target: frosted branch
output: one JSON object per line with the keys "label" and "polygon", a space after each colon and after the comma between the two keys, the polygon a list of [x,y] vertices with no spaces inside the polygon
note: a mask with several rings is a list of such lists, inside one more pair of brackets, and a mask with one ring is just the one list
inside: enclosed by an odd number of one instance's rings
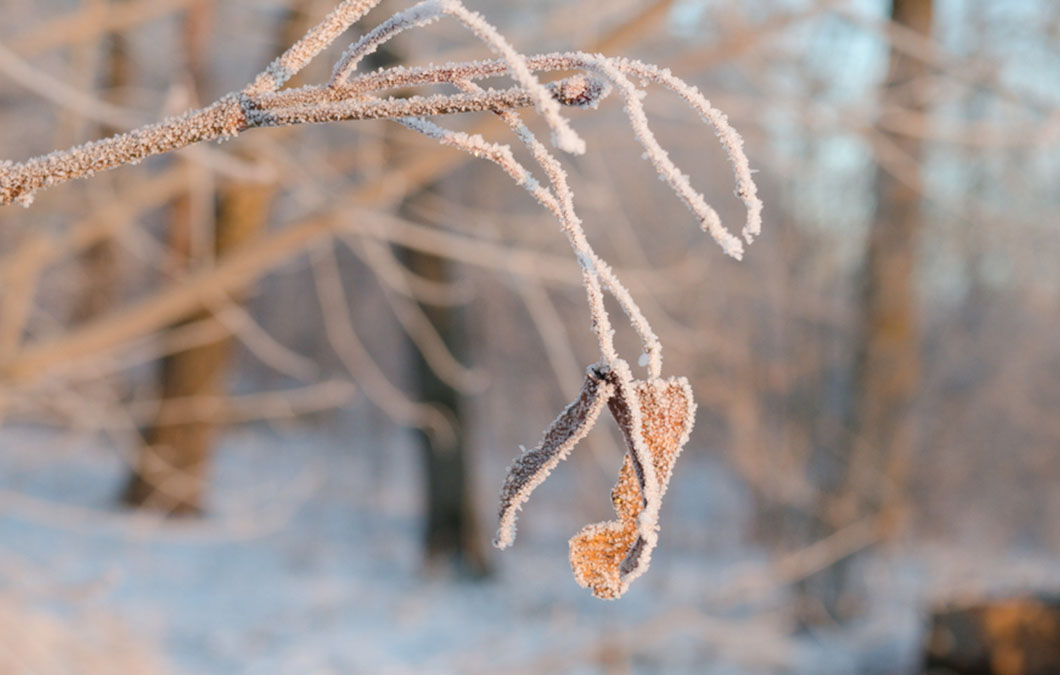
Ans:
{"label": "frosted branch", "polygon": [[[134,165],[151,156],[162,154],[204,141],[228,139],[252,128],[353,120],[396,118],[418,115],[442,115],[534,106],[534,94],[520,87],[497,91],[491,90],[477,97],[460,94],[448,96],[416,96],[404,99],[363,100],[358,92],[349,89],[350,99],[336,98],[335,92],[323,87],[309,87],[282,94],[254,98],[232,94],[209,106],[122,134],[31,159],[20,163],[0,162],[0,206],[15,203],[30,206],[35,192],[78,178],[90,177],[96,173],[130,164]],[[562,81],[545,88],[557,105],[571,92],[571,84]],[[581,97],[572,100],[574,105],[581,105]],[[576,76],[579,80],[578,91],[585,76]]]}
{"label": "frosted branch", "polygon": [[382,1],[380,0],[345,0],[319,23],[311,29],[294,45],[269,65],[243,92],[247,97],[278,90],[281,87],[337,39],[351,26]]}
{"label": "frosted branch", "polygon": [[[17,163],[0,161],[0,204],[29,203],[38,190],[208,140],[225,140],[251,128],[389,118],[444,145],[495,163],[557,219],[577,259],[601,358],[588,372],[581,394],[556,418],[537,447],[515,459],[502,490],[497,546],[506,547],[514,541],[516,515],[533,491],[588,432],[606,405],[622,431],[627,454],[611,496],[618,519],[585,527],[569,544],[575,579],[599,597],[617,598],[648,566],[657,536],[659,510],[677,457],[688,438],[695,412],[691,389],[683,378],[662,379],[662,346],[645,316],[609,265],[594,250],[575,210],[573,193],[561,163],[514,111],[531,108],[548,124],[554,146],[572,153],[584,153],[586,145],[560,113],[560,105],[594,108],[614,89],[620,96],[634,135],[654,169],[728,255],[738,258],[760,232],[762,208],[741,137],[699,91],[663,69],[637,61],[576,52],[524,56],[492,26],[457,0],[427,0],[395,15],[351,43],[335,65],[327,84],[281,88],[381,0],[346,0],[239,92],[226,95],[207,107],[105,139]],[[683,100],[712,128],[732,167],[737,194],[746,208],[746,220],[739,237],[724,227],[718,214],[672,160],[651,131],[640,91],[632,81],[662,85]],[[364,394],[396,420],[422,428],[443,446],[455,442],[453,421],[443,410],[408,399],[379,369],[355,332],[334,251],[329,246],[314,257],[312,269],[327,336],[346,368],[364,384]],[[404,31],[425,26],[447,16],[459,21],[500,59],[357,73],[364,58]],[[387,291],[399,319],[439,376],[458,387],[474,388],[482,383],[450,353],[416,305]],[[481,134],[449,130],[429,117],[487,111],[499,116],[545,174],[547,184],[517,160],[509,144],[486,140]],[[647,378],[638,380],[615,348],[613,327],[604,302],[605,290],[615,298],[642,342]],[[308,365],[276,344],[263,340],[252,322],[245,332],[260,354],[295,370]],[[433,84],[455,85],[461,92],[396,98],[382,95],[388,90]],[[85,348],[61,343],[36,355],[38,360],[80,354]],[[384,266],[397,293],[414,296],[413,282],[394,278],[393,269]],[[543,85],[536,73],[573,71],[581,73]],[[478,81],[507,76],[513,85],[503,89],[483,88]],[[104,330],[96,340],[124,340],[133,329],[123,325],[115,338]],[[180,302],[192,307],[200,291],[179,296]],[[441,287],[422,285],[418,289],[440,297]]]}
{"label": "frosted branch", "polygon": [[431,23],[446,14],[457,19],[504,61],[511,76],[531,93],[536,108],[551,128],[553,134],[552,143],[562,150],[575,154],[584,154],[586,144],[573,130],[560,113],[559,106],[535,76],[527,63],[525,56],[520,53],[490,24],[480,15],[467,9],[459,0],[426,0],[406,11],[396,15],[350,47],[339,62],[332,79],[332,85],[342,84],[351,75],[362,58],[402,31]]}

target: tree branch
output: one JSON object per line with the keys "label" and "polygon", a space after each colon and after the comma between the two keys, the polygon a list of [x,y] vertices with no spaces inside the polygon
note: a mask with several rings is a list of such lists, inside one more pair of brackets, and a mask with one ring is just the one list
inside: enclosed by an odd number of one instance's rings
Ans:
{"label": "tree branch", "polygon": [[[209,106],[122,134],[30,159],[22,163],[0,162],[0,205],[18,203],[28,207],[37,191],[127,164],[136,164],[151,156],[167,153],[202,141],[227,139],[253,128],[352,120],[411,117],[524,108],[535,104],[532,93],[525,88],[517,87],[475,95],[461,94],[411,97],[402,99],[366,99],[363,87],[352,86],[339,88],[317,86],[258,96],[230,93]],[[587,76],[579,75],[546,85],[553,99],[562,104],[584,106],[586,92],[604,93],[602,88],[590,86]]]}

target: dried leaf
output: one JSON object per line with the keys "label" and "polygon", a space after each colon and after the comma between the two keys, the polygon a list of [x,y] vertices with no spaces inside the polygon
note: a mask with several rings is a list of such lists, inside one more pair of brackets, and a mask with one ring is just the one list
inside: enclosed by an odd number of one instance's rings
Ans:
{"label": "dried leaf", "polygon": [[[619,519],[589,525],[570,540],[570,558],[576,581],[584,587],[590,588],[595,596],[606,599],[618,598],[626,591],[631,581],[647,569],[656,540],[654,516],[647,522],[641,522],[643,516],[647,515],[645,493],[636,471],[631,444],[611,498]],[[672,378],[668,380],[639,381],[634,384],[640,420],[639,429],[630,424],[634,417],[630,403],[612,398],[611,409],[627,437],[627,441],[641,437],[648,451],[658,480],[659,500],[666,489],[676,460],[688,438],[694,418],[695,406],[686,378]]]}
{"label": "dried leaf", "polygon": [[500,523],[494,545],[503,549],[514,541],[516,533],[516,520],[519,511],[534,489],[543,482],[559,462],[566,458],[574,447],[590,430],[614,391],[614,386],[594,367],[589,367],[580,395],[552,423],[538,446],[518,457],[510,468],[501,491]]}

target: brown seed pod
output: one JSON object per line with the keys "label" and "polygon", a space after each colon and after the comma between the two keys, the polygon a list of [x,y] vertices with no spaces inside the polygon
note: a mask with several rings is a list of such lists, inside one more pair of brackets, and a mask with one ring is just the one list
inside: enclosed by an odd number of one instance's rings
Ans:
{"label": "brown seed pod", "polygon": [[[597,597],[611,599],[621,596],[627,589],[630,582],[646,570],[657,538],[655,516],[646,506],[650,500],[661,498],[667,487],[676,460],[688,438],[694,418],[695,406],[686,378],[634,382],[634,388],[640,413],[639,429],[632,425],[633,416],[626,403],[613,398],[610,407],[631,446],[621,469],[618,482],[611,492],[611,498],[619,519],[589,525],[570,540],[570,558],[575,578],[580,585],[590,588]],[[658,482],[659,495],[647,494],[633,462],[632,444],[639,434],[650,455]]]}

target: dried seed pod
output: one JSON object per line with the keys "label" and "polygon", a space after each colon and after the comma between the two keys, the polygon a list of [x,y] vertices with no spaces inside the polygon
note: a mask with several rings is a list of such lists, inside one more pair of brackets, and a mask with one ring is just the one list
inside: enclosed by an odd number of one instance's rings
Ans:
{"label": "dried seed pod", "polygon": [[494,545],[503,550],[515,540],[517,514],[534,489],[543,482],[559,462],[566,458],[574,447],[591,429],[614,391],[614,386],[606,380],[600,370],[595,366],[588,369],[586,379],[578,398],[566,407],[547,429],[541,442],[537,447],[524,453],[516,459],[510,468],[501,491],[500,522]]}
{"label": "dried seed pod", "polygon": [[[619,519],[589,525],[570,540],[570,558],[575,578],[581,586],[590,588],[595,596],[606,599],[618,598],[626,591],[631,581],[647,569],[656,540],[656,515],[646,508],[645,491],[635,469],[631,446],[610,497]],[[674,462],[687,441],[694,419],[695,405],[686,378],[672,378],[667,380],[638,381],[634,384],[640,420],[639,427],[631,424],[634,417],[622,401],[611,405],[612,412],[621,426],[628,442],[639,437],[647,448],[658,482],[659,500],[665,491],[673,471]]]}

